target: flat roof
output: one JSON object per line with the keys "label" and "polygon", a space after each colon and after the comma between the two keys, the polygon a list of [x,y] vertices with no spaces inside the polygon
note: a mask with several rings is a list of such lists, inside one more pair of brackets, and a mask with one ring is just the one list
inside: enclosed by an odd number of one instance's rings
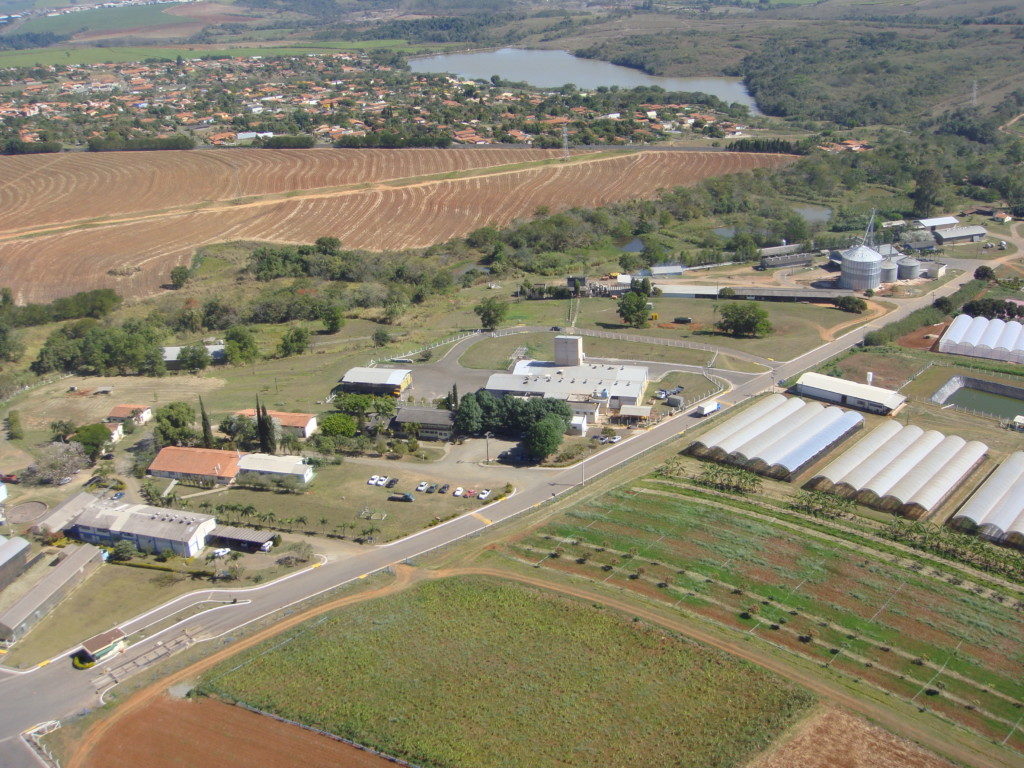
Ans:
{"label": "flat roof", "polygon": [[67,527],[76,526],[87,527],[119,533],[185,543],[190,542],[205,523],[214,520],[213,516],[190,511],[173,510],[143,504],[114,502],[85,493],[74,497],[79,510]]}
{"label": "flat roof", "polygon": [[0,625],[13,629],[19,626],[74,577],[80,569],[93,560],[99,558],[101,550],[89,544],[71,545],[64,548],[65,557],[55,566],[28,592],[5,612],[0,617]]}
{"label": "flat roof", "polygon": [[238,470],[243,471],[251,471],[304,476],[310,470],[310,465],[306,464],[302,456],[292,455],[285,455],[281,456],[257,453],[243,455],[238,462]]}
{"label": "flat roof", "polygon": [[619,415],[624,416],[647,418],[650,416],[652,410],[652,406],[634,405],[624,405],[620,407]]}
{"label": "flat roof", "polygon": [[747,297],[780,298],[788,298],[812,300],[817,299],[830,299],[838,296],[853,295],[854,291],[847,289],[800,289],[757,287],[747,287],[727,285],[718,286],[657,283],[655,287],[659,288],[664,296],[696,296],[717,297],[721,289],[728,288],[732,290],[735,295],[729,298],[736,300],[742,300]]}
{"label": "flat roof", "polygon": [[977,236],[986,236],[988,233],[986,228],[978,225],[973,226],[957,227],[953,227],[939,231],[935,234],[941,239],[948,239],[960,237]]}
{"label": "flat roof", "polygon": [[4,539],[4,537],[0,537],[0,566],[2,566],[30,548],[30,543],[25,539],[21,537],[14,537],[10,539]]}
{"label": "flat roof", "polygon": [[125,639],[126,635],[120,628],[115,628],[106,632],[99,634],[88,639],[82,643],[82,649],[91,655],[99,652],[116,642]]}
{"label": "flat roof", "polygon": [[807,372],[798,377],[797,386],[807,386],[866,401],[878,403],[893,410],[906,401],[906,397],[892,390],[830,376],[813,372]]}
{"label": "flat roof", "polygon": [[417,423],[422,425],[439,426],[452,426],[454,419],[454,414],[450,410],[425,407],[400,406],[394,418],[397,423]]}
{"label": "flat roof", "polygon": [[[184,346],[162,346],[163,362],[176,362]],[[204,345],[213,360],[217,360],[225,358],[226,354],[224,344],[214,344],[212,345]]]}
{"label": "flat roof", "polygon": [[273,540],[276,534],[272,531],[251,529],[232,526],[218,525],[210,532],[209,536],[261,545],[269,541]]}
{"label": "flat roof", "polygon": [[959,220],[953,216],[942,216],[940,217],[936,217],[916,220],[918,224],[924,227],[953,226],[959,223]]}
{"label": "flat roof", "polygon": [[485,389],[505,392],[535,394],[559,399],[582,398],[602,399],[625,396],[638,398],[642,396],[648,380],[648,368],[640,366],[618,365],[598,363],[586,363],[576,366],[561,366],[554,363],[529,360],[523,360],[516,363],[511,373],[494,373],[489,378]]}
{"label": "flat roof", "polygon": [[342,383],[378,385],[387,385],[400,386],[406,377],[413,372],[409,369],[400,369],[368,367],[355,367],[347,371],[342,378]]}
{"label": "flat roof", "polygon": [[237,451],[173,446],[168,446],[161,450],[149,467],[150,472],[157,471],[191,475],[200,475],[222,477],[234,477],[238,471],[238,462],[241,456]]}

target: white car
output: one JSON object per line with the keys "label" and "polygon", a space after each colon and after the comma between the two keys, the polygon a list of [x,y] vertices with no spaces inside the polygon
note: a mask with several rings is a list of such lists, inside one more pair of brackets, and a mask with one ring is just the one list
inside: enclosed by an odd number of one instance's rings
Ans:
{"label": "white car", "polygon": [[622,440],[622,437],[618,435],[609,438],[609,443],[617,443]]}
{"label": "white car", "polygon": [[415,490],[419,492],[423,492],[429,487],[429,483],[426,481],[422,481],[417,485]]}
{"label": "white car", "polygon": [[376,485],[379,486],[385,486],[389,479],[389,476],[380,476],[377,478]]}
{"label": "white car", "polygon": [[462,487],[458,487],[453,491],[452,495],[456,497],[460,497],[463,496],[464,492],[464,488]]}
{"label": "white car", "polygon": [[478,499],[482,500],[486,500],[491,494],[491,489],[485,489],[478,494]]}
{"label": "white car", "polygon": [[372,475],[367,482],[368,485],[377,485],[380,478],[376,475]]}

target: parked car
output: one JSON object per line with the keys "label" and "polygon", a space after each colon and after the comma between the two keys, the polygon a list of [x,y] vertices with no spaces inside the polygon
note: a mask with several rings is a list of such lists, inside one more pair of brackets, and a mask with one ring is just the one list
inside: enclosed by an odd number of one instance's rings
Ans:
{"label": "parked car", "polygon": [[376,475],[372,475],[367,482],[368,485],[376,485],[380,477]]}
{"label": "parked car", "polygon": [[456,497],[460,497],[464,495],[464,490],[462,487],[458,487],[453,491],[452,495]]}
{"label": "parked car", "polygon": [[446,484],[441,485],[438,489],[438,493],[447,493],[450,488],[450,485],[446,483]]}
{"label": "parked car", "polygon": [[608,442],[609,440],[610,439],[606,436],[599,436],[598,439],[599,443],[603,444]]}
{"label": "parked car", "polygon": [[411,502],[415,501],[415,497],[409,493],[403,493],[390,496],[389,500],[405,502]]}
{"label": "parked car", "polygon": [[436,492],[438,488],[438,484],[430,484],[426,489],[426,493],[427,493],[431,494]]}
{"label": "parked car", "polygon": [[622,437],[618,435],[609,438],[608,442],[611,443],[617,443],[621,441]]}
{"label": "parked car", "polygon": [[385,486],[390,478],[387,476],[380,476],[377,480],[376,485],[381,486]]}
{"label": "parked car", "polygon": [[421,481],[416,487],[416,492],[425,492],[429,485],[427,481]]}
{"label": "parked car", "polygon": [[490,497],[491,493],[491,489],[485,489],[480,492],[477,498],[481,500],[485,500]]}
{"label": "parked car", "polygon": [[474,489],[470,489],[466,490],[464,495],[467,497],[474,497],[477,495],[477,491]]}
{"label": "parked car", "polygon": [[14,474],[5,474],[0,476],[0,481],[11,484],[16,484],[20,483],[20,479],[18,475]]}
{"label": "parked car", "polygon": [[386,485],[387,488],[394,488],[398,484],[399,480],[397,477],[393,477],[388,479]]}
{"label": "parked car", "polygon": [[116,501],[121,499],[125,496],[125,492],[118,492],[114,494],[113,493],[112,500]]}

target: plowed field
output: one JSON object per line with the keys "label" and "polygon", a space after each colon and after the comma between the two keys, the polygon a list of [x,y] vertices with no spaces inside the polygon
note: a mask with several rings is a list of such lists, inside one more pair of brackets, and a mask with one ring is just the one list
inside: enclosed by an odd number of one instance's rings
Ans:
{"label": "plowed field", "polygon": [[[486,224],[503,225],[542,206],[557,210],[651,196],[661,188],[690,184],[715,175],[780,165],[793,159],[786,156],[730,153],[653,151],[517,169],[494,167],[550,157],[549,151],[501,149],[487,150],[224,151],[129,153],[0,159],[8,180],[0,190],[0,285],[12,286],[18,301],[41,301],[88,288],[112,286],[128,297],[156,292],[174,264],[187,263],[197,246],[239,238],[300,243],[325,235],[339,236],[345,248],[380,250],[420,247],[458,237]],[[478,175],[452,179],[435,175],[482,168]],[[142,268],[128,277],[114,277],[109,272],[127,267]]]}

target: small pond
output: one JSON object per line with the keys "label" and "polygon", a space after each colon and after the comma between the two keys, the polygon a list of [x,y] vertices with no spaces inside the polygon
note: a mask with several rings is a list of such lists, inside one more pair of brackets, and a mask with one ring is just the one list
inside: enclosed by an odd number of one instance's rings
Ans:
{"label": "small pond", "polygon": [[950,405],[1000,418],[1009,419],[1024,413],[1024,389],[1007,384],[963,376],[953,376],[930,399],[941,405]]}

